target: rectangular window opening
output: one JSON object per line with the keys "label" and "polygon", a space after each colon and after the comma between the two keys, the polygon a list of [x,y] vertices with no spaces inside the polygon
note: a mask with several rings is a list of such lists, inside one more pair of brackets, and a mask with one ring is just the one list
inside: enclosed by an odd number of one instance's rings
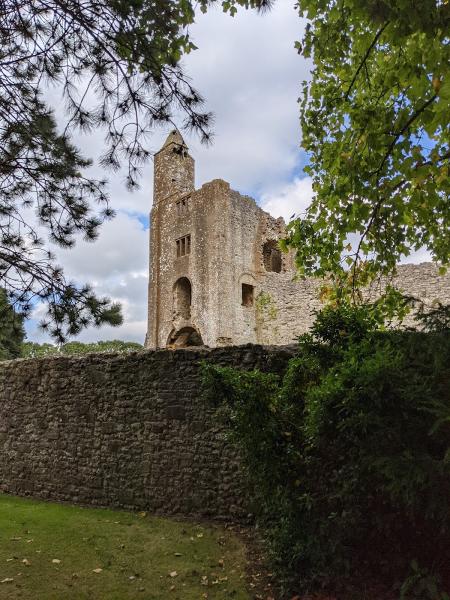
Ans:
{"label": "rectangular window opening", "polygon": [[242,284],[242,305],[245,306],[250,307],[248,306],[253,306],[254,300],[254,286],[247,284]]}
{"label": "rectangular window opening", "polygon": [[177,257],[181,257],[190,254],[191,248],[191,237],[192,236],[188,235],[183,237],[176,240],[176,247]]}

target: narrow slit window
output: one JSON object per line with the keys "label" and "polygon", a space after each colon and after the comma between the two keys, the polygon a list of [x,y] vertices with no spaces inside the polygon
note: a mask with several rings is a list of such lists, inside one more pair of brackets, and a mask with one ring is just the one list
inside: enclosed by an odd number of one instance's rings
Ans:
{"label": "narrow slit window", "polygon": [[181,257],[190,254],[191,248],[191,237],[192,236],[188,235],[183,237],[176,240],[176,247],[177,257]]}
{"label": "narrow slit window", "polygon": [[242,284],[242,306],[244,306],[248,307],[253,306],[254,300],[254,286],[247,284]]}
{"label": "narrow slit window", "polygon": [[177,201],[176,205],[177,207],[177,214],[180,216],[187,214],[188,210],[188,205],[189,197],[185,197]]}

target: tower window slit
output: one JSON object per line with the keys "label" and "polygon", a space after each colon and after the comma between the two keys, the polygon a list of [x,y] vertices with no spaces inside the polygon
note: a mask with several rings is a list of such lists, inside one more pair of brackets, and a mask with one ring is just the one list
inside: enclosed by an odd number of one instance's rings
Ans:
{"label": "tower window slit", "polygon": [[191,250],[191,237],[192,236],[188,235],[183,237],[176,240],[176,255],[177,257],[181,257],[190,254]]}

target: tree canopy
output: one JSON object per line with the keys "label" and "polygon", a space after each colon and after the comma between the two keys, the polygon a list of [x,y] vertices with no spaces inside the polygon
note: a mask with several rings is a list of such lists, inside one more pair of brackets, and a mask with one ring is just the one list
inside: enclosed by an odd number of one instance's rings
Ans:
{"label": "tree canopy", "polygon": [[15,312],[8,300],[7,294],[4,289],[0,288],[0,360],[7,360],[17,358],[21,356],[22,344],[25,334],[22,317]]}
{"label": "tree canopy", "polygon": [[[186,31],[194,16],[191,2],[184,0],[106,0],[38,0],[34,2],[7,0],[0,6],[0,280],[14,306],[26,316],[36,301],[48,302],[48,314],[42,323],[59,342],[90,324],[121,324],[120,307],[103,298],[97,298],[89,286],[83,286],[67,281],[42,239],[41,232],[46,232],[51,241],[64,247],[72,247],[78,234],[93,241],[102,222],[113,217],[104,182],[89,177],[87,170],[91,163],[70,140],[75,128],[88,132],[98,127],[105,131],[105,148],[101,164],[116,170],[123,162],[128,165],[127,184],[136,187],[140,164],[150,155],[146,137],[156,124],[171,122],[175,110],[184,115],[186,127],[194,128],[207,141],[210,116],[201,110],[202,99],[189,82],[178,63],[181,55],[194,48]],[[54,111],[45,93],[50,84],[56,84],[64,92],[66,122],[57,126]]]}
{"label": "tree canopy", "polygon": [[[313,62],[311,80],[303,83],[301,107],[302,145],[308,154],[309,164],[305,170],[313,179],[314,199],[307,211],[292,222],[286,246],[295,249],[300,273],[306,275],[330,275],[353,290],[382,274],[392,274],[400,258],[422,248],[427,249],[443,269],[448,265],[450,248],[450,145],[450,3],[439,0],[301,0],[295,5],[307,21],[304,39],[296,43],[299,54]],[[247,0],[222,1],[223,8],[233,14],[238,5],[257,8],[269,7],[272,3]]]}
{"label": "tree canopy", "polygon": [[102,341],[86,343],[76,341],[68,342],[59,346],[48,343],[41,344],[33,342],[25,342],[22,346],[22,356],[25,358],[34,358],[63,355],[82,355],[90,353],[124,353],[142,350],[143,346],[138,343],[119,340],[113,340],[109,341]]}

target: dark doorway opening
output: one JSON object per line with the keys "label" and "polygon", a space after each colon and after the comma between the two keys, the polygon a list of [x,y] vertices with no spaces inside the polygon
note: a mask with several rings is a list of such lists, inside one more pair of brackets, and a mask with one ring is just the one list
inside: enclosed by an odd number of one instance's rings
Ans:
{"label": "dark doorway opening", "polygon": [[247,284],[242,284],[242,306],[247,306],[245,307],[253,306],[254,300],[254,286]]}
{"label": "dark doorway opening", "polygon": [[184,327],[178,331],[171,334],[169,338],[168,345],[180,348],[187,347],[200,346],[204,346],[201,336],[197,330],[191,327]]}

